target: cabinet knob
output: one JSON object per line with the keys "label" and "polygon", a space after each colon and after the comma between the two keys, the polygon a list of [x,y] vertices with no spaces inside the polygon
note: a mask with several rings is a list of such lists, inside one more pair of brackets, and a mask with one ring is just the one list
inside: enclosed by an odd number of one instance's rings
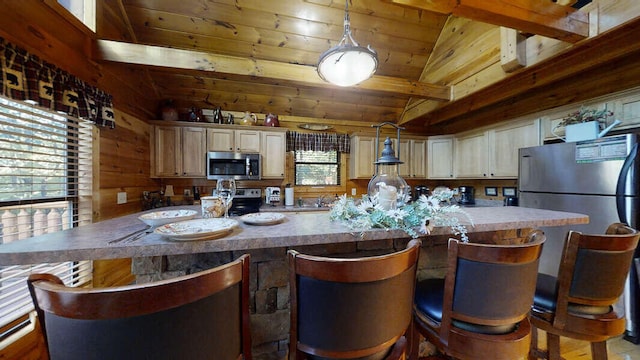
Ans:
{"label": "cabinet knob", "polygon": [[483,173],[483,177],[486,177],[488,175],[485,173]]}

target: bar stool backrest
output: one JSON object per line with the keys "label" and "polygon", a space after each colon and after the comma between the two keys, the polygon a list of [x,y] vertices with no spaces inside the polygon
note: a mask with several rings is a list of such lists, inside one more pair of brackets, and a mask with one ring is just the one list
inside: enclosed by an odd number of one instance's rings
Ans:
{"label": "bar stool backrest", "polygon": [[249,255],[243,255],[235,261],[206,271],[157,282],[107,288],[75,288],[65,286],[60,279],[50,274],[34,274],[29,277],[28,284],[46,342],[50,360],[98,359],[212,359],[235,360],[240,358],[251,359],[251,344],[249,324]]}

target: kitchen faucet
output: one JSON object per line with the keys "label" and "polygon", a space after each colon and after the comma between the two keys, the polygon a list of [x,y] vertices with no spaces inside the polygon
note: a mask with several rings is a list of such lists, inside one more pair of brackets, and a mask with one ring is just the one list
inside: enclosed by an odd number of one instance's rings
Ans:
{"label": "kitchen faucet", "polygon": [[332,201],[326,201],[330,198],[329,197],[328,195],[319,195],[316,202],[316,207],[323,207],[329,204]]}

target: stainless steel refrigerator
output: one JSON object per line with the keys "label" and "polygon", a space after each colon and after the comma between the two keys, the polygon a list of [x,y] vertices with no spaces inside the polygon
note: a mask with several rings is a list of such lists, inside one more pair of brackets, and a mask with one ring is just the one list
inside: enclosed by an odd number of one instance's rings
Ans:
{"label": "stainless steel refrigerator", "polygon": [[[640,156],[637,157],[639,134],[627,134],[579,142],[559,143],[519,149],[519,171],[518,186],[520,206],[588,214],[590,218],[590,224],[542,228],[547,236],[540,262],[540,272],[556,275],[561,257],[564,240],[569,229],[590,233],[603,233],[610,224],[616,222],[623,222],[637,229],[640,224]],[[631,342],[638,343],[640,339],[640,294],[636,270],[632,267],[623,298],[627,317],[627,326],[625,338]],[[635,259],[640,256],[636,249]]]}

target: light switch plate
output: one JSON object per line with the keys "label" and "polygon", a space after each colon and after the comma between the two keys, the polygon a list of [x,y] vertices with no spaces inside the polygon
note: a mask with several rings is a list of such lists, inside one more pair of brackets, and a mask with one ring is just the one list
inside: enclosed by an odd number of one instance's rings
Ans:
{"label": "light switch plate", "polygon": [[352,196],[356,196],[357,194],[356,188],[351,188],[351,194]]}
{"label": "light switch plate", "polygon": [[125,204],[127,201],[127,193],[125,192],[118,192],[117,195],[117,204]]}

